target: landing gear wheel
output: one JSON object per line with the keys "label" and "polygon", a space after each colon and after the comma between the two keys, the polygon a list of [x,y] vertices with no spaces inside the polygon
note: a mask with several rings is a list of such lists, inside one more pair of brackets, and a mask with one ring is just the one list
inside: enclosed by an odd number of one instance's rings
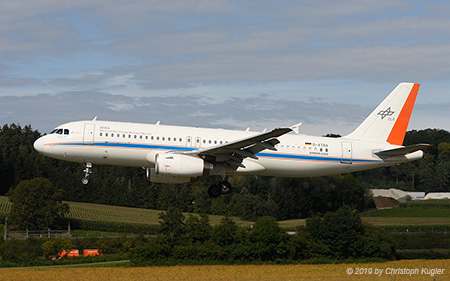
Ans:
{"label": "landing gear wheel", "polygon": [[224,180],[219,183],[219,185],[221,188],[221,194],[227,194],[231,193],[232,189],[231,184],[227,181]]}
{"label": "landing gear wheel", "polygon": [[83,185],[87,185],[89,181],[89,177],[92,172],[92,163],[88,162],[87,162],[85,166],[85,169],[83,171],[85,174],[81,181]]}
{"label": "landing gear wheel", "polygon": [[222,189],[221,185],[214,185],[210,186],[208,190],[208,194],[211,198],[215,198],[221,195],[222,193]]}
{"label": "landing gear wheel", "polygon": [[81,181],[83,185],[87,185],[89,181],[89,179],[85,177],[84,178],[83,177]]}

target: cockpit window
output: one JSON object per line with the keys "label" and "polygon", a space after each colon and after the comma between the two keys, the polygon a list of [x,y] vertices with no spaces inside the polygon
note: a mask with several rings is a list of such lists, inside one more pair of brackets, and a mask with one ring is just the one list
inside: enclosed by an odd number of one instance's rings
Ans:
{"label": "cockpit window", "polygon": [[57,128],[53,130],[49,133],[52,134],[58,134],[63,135],[61,134],[68,135],[69,135],[70,132],[69,129],[65,129]]}

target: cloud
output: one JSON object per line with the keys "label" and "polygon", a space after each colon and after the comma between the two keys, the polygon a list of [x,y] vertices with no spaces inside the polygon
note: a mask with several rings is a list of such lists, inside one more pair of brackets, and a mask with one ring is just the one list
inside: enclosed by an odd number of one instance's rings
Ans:
{"label": "cloud", "polygon": [[[164,88],[191,87],[200,83],[220,83],[226,81],[274,81],[349,78],[365,80],[369,77],[382,81],[391,81],[392,76],[402,74],[415,77],[426,75],[426,79],[445,79],[450,73],[445,63],[449,56],[449,38],[445,35],[450,28],[449,16],[439,12],[438,6],[449,6],[443,3],[412,4],[408,1],[366,1],[362,3],[350,0],[337,3],[332,1],[308,2],[263,2],[256,4],[238,1],[212,1],[189,3],[182,1],[158,2],[135,1],[126,4],[107,1],[85,1],[63,4],[57,1],[27,1],[27,10],[20,4],[9,4],[1,12],[2,33],[0,51],[9,63],[26,60],[38,64],[37,69],[42,70],[43,56],[48,60],[63,63],[58,57],[75,56],[78,60],[83,59],[79,52],[90,52],[83,62],[85,69],[77,65],[79,77],[96,71],[109,74],[115,61],[119,65],[124,56],[140,64],[130,66],[115,75],[126,75],[133,72],[143,88]],[[64,74],[54,79],[67,79]],[[88,61],[96,60],[97,67]],[[115,67],[114,72],[121,71]]]}
{"label": "cloud", "polygon": [[[124,1],[111,0],[87,1],[28,0],[3,3],[0,12],[0,97],[1,121],[39,122],[37,126],[48,129],[58,123],[98,116],[105,119],[150,122],[160,120],[175,124],[234,128],[250,126],[261,128],[305,122],[304,128],[311,132],[342,128],[346,130],[357,125],[392,86],[402,81],[409,81],[448,88],[450,52],[450,19],[448,13],[450,3],[443,1],[355,1],[237,1],[233,0],[197,1]],[[426,99],[432,99],[441,104],[449,102],[447,93],[434,87],[427,92]],[[433,110],[428,108],[422,112],[426,115]],[[381,89],[382,96],[373,94]]]}
{"label": "cloud", "polygon": [[257,97],[228,98],[219,102],[211,103],[208,97],[197,95],[185,95],[165,97],[130,97],[123,95],[113,95],[100,92],[74,91],[60,93],[55,95],[45,94],[17,97],[10,96],[0,97],[0,112],[2,112],[2,121],[8,123],[30,124],[35,128],[45,132],[62,123],[78,120],[88,120],[98,115],[99,120],[128,121],[134,122],[153,123],[159,120],[164,124],[209,127],[213,128],[220,127],[235,129],[245,129],[248,125],[258,130],[275,127],[292,125],[301,121],[312,125],[324,123],[345,124],[349,122],[353,123],[360,115],[365,113],[367,109],[354,105],[329,103],[323,100],[302,102],[284,99],[280,100],[270,96],[262,94]]}

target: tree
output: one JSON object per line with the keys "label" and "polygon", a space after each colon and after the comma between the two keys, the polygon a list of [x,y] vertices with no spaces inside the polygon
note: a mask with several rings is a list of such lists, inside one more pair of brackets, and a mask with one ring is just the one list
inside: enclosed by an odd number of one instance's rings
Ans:
{"label": "tree", "polygon": [[325,256],[330,258],[341,259],[365,257],[375,257],[379,258],[392,259],[395,253],[395,249],[392,242],[387,235],[372,226],[363,224],[357,211],[345,205],[334,213],[329,212],[325,214],[323,218],[318,217],[307,219],[306,224],[306,236],[308,239],[311,254],[321,256]]}
{"label": "tree", "polygon": [[22,229],[37,230],[57,227],[58,219],[64,217],[69,211],[69,205],[61,202],[64,194],[63,190],[56,188],[48,179],[42,178],[36,178],[34,179],[21,181],[10,193],[9,200],[13,203],[9,214],[11,226],[17,229]]}
{"label": "tree", "polygon": [[209,215],[202,213],[204,214],[200,214],[200,220],[197,216],[190,215],[186,221],[186,227],[185,225],[186,233],[186,237],[193,242],[198,242],[202,243],[208,241],[211,237],[212,227],[210,224]]}
{"label": "tree", "polygon": [[364,229],[362,222],[356,210],[354,210],[347,206],[345,206],[334,212],[327,212],[323,218],[316,217],[306,221],[306,225],[310,240],[312,241],[312,252],[321,255],[330,256],[334,258],[340,259],[352,257],[359,257],[362,253],[362,248]]}
{"label": "tree", "polygon": [[237,242],[238,227],[234,221],[228,216],[226,216],[222,219],[220,224],[213,227],[212,234],[212,241],[217,245],[221,246],[225,246],[230,245]]}
{"label": "tree", "polygon": [[168,237],[171,242],[175,242],[185,235],[185,218],[180,209],[173,207],[169,207],[166,213],[160,213],[159,217],[160,221],[160,231],[164,236]]}
{"label": "tree", "polygon": [[260,258],[264,261],[273,260],[277,258],[285,258],[288,253],[288,249],[289,237],[285,230],[281,228],[275,218],[267,216],[266,217],[262,217],[257,220],[249,236],[249,240],[252,246],[252,254],[256,257]]}

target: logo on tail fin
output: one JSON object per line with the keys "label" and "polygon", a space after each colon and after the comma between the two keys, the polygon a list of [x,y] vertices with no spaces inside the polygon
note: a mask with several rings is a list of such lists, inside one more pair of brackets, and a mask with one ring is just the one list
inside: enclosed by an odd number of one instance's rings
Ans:
{"label": "logo on tail fin", "polygon": [[391,107],[388,108],[388,109],[380,111],[378,114],[378,115],[382,115],[381,116],[382,121],[384,118],[388,116],[391,116],[396,112],[392,111],[391,112]]}

